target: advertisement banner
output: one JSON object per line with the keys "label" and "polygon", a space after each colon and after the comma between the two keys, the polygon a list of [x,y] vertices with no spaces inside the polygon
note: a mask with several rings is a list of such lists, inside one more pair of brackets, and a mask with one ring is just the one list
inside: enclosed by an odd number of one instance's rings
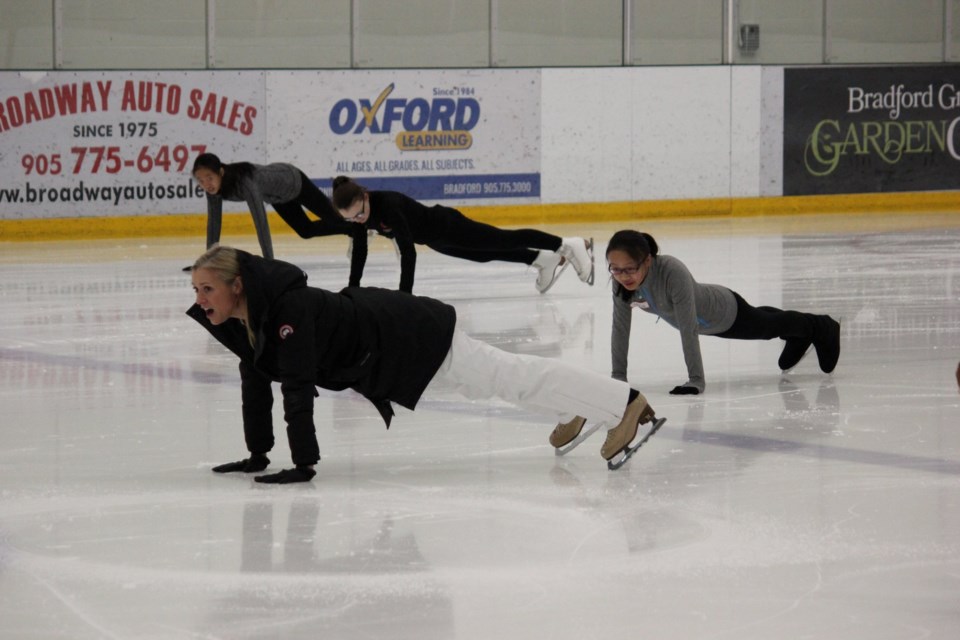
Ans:
{"label": "advertisement banner", "polygon": [[960,188],[960,133],[956,124],[960,118],[960,65],[906,67],[786,68],[784,74],[784,100],[783,193],[789,195],[953,190]]}
{"label": "advertisement banner", "polygon": [[371,189],[398,190],[418,200],[457,202],[466,200],[535,199],[540,197],[540,72],[536,70],[395,70],[387,71],[271,72],[267,79],[267,94],[289,97],[270,102],[270,123],[284,123],[282,136],[270,136],[270,156],[300,164],[326,190],[334,176],[345,174]]}
{"label": "advertisement banner", "polygon": [[258,162],[265,156],[264,72],[0,72],[0,219],[183,213],[205,211],[201,188],[191,179],[192,162],[204,150]]}

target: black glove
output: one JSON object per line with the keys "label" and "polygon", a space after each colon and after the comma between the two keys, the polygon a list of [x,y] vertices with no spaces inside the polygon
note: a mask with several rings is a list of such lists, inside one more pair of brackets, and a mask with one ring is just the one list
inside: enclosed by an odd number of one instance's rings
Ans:
{"label": "black glove", "polygon": [[316,474],[315,470],[308,466],[304,465],[299,465],[293,469],[285,469],[273,474],[269,474],[255,477],[255,481],[259,483],[278,484],[285,484],[310,481]]}
{"label": "black glove", "polygon": [[234,462],[226,463],[215,467],[211,470],[217,473],[224,473],[240,471],[246,473],[250,473],[262,471],[268,466],[270,461],[266,455],[261,453],[250,455],[250,458]]}
{"label": "black glove", "polygon": [[696,387],[680,385],[673,388],[669,393],[671,395],[698,395],[699,391]]}

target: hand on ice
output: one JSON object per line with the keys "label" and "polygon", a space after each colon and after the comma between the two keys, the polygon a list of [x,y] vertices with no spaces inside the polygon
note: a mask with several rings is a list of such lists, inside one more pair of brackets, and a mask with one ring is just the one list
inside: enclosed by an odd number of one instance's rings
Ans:
{"label": "hand on ice", "polygon": [[269,464],[269,460],[266,455],[261,453],[257,454],[252,454],[250,458],[234,462],[227,463],[216,466],[212,470],[217,473],[224,473],[240,471],[247,473],[258,472],[264,470]]}
{"label": "hand on ice", "polygon": [[315,470],[309,466],[303,465],[299,465],[293,469],[284,469],[279,472],[256,477],[255,481],[259,483],[278,484],[284,484],[310,481],[316,474]]}
{"label": "hand on ice", "polygon": [[683,385],[680,385],[673,388],[669,393],[671,395],[698,395],[699,391],[696,387]]}

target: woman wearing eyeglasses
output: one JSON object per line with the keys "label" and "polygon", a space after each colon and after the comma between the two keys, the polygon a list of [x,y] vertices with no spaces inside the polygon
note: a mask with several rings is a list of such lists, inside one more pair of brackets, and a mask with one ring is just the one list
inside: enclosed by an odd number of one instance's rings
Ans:
{"label": "woman wearing eyeglasses", "polygon": [[[270,203],[283,220],[302,238],[342,234],[348,235],[350,231],[325,194],[297,167],[286,163],[260,165],[247,162],[224,163],[214,153],[203,153],[196,158],[192,171],[193,177],[207,194],[207,249],[220,241],[223,201],[246,201],[251,214],[263,256],[270,259],[274,258],[272,243],[264,202]],[[304,211],[304,207],[320,219],[312,221]]]}
{"label": "woman wearing eyeglasses", "polygon": [[735,292],[723,286],[696,282],[686,266],[675,257],[658,254],[658,245],[651,235],[631,230],[623,230],[614,234],[607,247],[606,256],[613,281],[612,376],[617,379],[626,380],[632,308],[637,308],[660,317],[679,330],[689,380],[671,390],[674,395],[700,394],[706,389],[699,340],[701,334],[740,340],[767,340],[778,338],[786,341],[778,362],[780,369],[786,371],[797,365],[812,345],[816,351],[820,368],[825,374],[834,371],[840,352],[840,324],[829,316],[781,310],[770,306],[753,307]]}
{"label": "woman wearing eyeglasses", "polygon": [[416,260],[415,244],[423,244],[442,254],[477,262],[502,261],[521,263],[537,267],[536,289],[544,294],[571,263],[582,281],[592,285],[594,276],[593,241],[577,237],[563,238],[533,229],[506,230],[471,220],[455,209],[438,205],[429,207],[401,193],[393,191],[371,191],[343,175],[334,179],[332,200],[343,218],[357,224],[351,236],[353,241],[349,286],[359,286],[367,256],[367,230],[395,239],[400,254],[401,270],[399,290],[412,293]]}

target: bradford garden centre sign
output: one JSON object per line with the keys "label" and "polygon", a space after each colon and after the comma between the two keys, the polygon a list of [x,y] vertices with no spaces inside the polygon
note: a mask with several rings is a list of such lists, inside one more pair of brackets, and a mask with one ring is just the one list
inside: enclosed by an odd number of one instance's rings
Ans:
{"label": "bradford garden centre sign", "polygon": [[960,66],[941,65],[915,67],[786,68],[784,80],[784,195],[890,192],[960,189]]}

